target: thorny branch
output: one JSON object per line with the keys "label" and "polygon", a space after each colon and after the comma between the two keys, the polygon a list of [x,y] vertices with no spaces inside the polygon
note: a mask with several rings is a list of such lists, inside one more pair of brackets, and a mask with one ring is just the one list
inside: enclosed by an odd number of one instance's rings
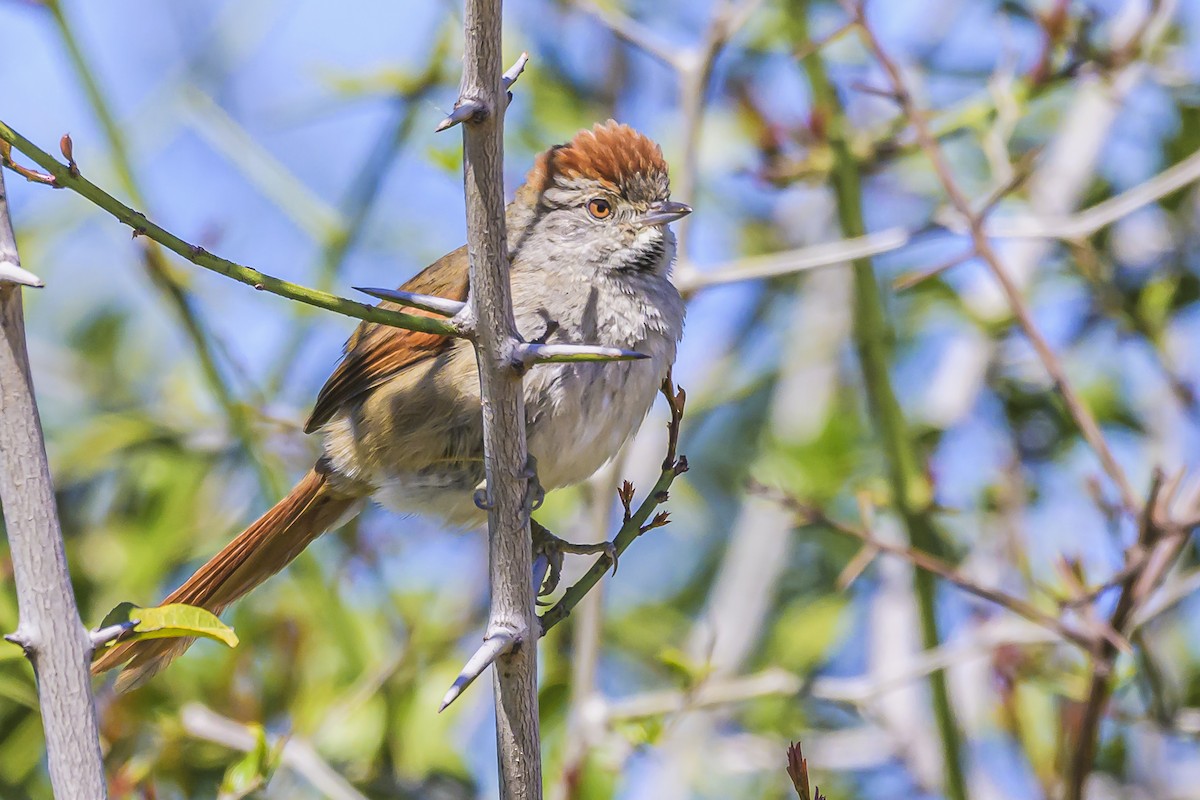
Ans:
{"label": "thorny branch", "polygon": [[[46,179],[39,181],[61,188],[69,188],[132,228],[134,236],[147,236],[192,263],[263,291],[315,307],[363,320],[427,333],[472,338],[475,332],[470,320],[461,316],[453,320],[403,313],[381,306],[373,306],[286,281],[215,255],[196,245],[191,244],[148,219],[144,214],[125,205],[81,175],[73,161],[63,164],[0,120],[0,164],[26,176],[33,171],[17,164],[11,157],[11,149],[16,148],[48,172]],[[580,345],[563,345],[548,349],[531,346],[520,350],[520,362],[525,366],[537,363],[629,360],[645,357],[640,354],[600,346]],[[443,315],[446,310],[463,308],[445,299],[394,292],[395,302],[425,309],[440,302],[435,313]],[[391,290],[370,290],[377,296],[387,296]]]}
{"label": "thorny branch", "polygon": [[[659,479],[638,509],[633,510],[634,486],[626,480],[617,493],[624,510],[622,526],[612,541],[612,553],[618,559],[634,540],[646,532],[669,524],[669,513],[664,511],[650,517],[653,511],[668,500],[670,487],[676,477],[689,469],[686,456],[677,456],[679,434],[686,400],[686,391],[674,387],[669,373],[661,388],[670,410],[667,453]],[[501,656],[519,644],[516,637],[504,631],[498,631],[493,635],[489,635],[472,655],[444,697],[440,710],[444,709],[456,700],[470,684]],[[606,553],[599,556],[588,571],[548,610],[540,616],[539,637],[543,636],[555,625],[565,619],[611,568],[616,571],[616,562]],[[538,574],[532,582],[535,587],[541,586],[543,575]]]}
{"label": "thorny branch", "polygon": [[[676,390],[668,374],[661,391],[667,400],[671,413],[668,430],[668,448],[659,479],[635,511],[632,506],[634,491],[632,484],[626,481],[618,493],[624,509],[623,525],[613,539],[614,551],[618,558],[639,535],[669,523],[669,512],[660,512],[651,519],[651,513],[669,499],[669,490],[675,478],[689,469],[686,456],[677,455],[679,433],[687,395],[683,389]],[[567,617],[589,591],[595,586],[614,564],[608,554],[602,554],[579,580],[567,590],[554,606],[541,615],[541,635],[545,635],[550,629]]]}

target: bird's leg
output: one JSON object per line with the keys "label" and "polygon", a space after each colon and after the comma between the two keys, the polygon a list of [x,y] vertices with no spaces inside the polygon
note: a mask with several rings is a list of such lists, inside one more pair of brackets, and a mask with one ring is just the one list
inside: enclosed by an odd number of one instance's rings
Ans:
{"label": "bird's leg", "polygon": [[549,595],[556,589],[560,579],[564,554],[568,553],[581,555],[602,554],[608,557],[612,563],[614,574],[617,566],[617,552],[615,544],[610,541],[593,544],[576,544],[561,539],[535,520],[530,519],[534,559],[540,556],[546,556],[549,566],[547,576],[539,592],[539,597]]}

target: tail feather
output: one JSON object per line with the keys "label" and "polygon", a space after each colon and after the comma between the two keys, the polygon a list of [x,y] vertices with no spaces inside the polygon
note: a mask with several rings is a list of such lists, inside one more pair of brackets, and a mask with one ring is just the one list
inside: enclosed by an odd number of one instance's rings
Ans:
{"label": "tail feather", "polygon": [[[217,614],[288,564],[310,543],[338,521],[355,504],[356,498],[336,495],[330,488],[323,474],[313,469],[287,495],[198,570],[181,586],[164,599],[163,604],[182,603],[200,607]],[[194,638],[146,640],[115,645],[103,653],[92,665],[92,672],[96,674],[129,662],[116,681],[117,691],[123,691],[140,686],[186,650]]]}

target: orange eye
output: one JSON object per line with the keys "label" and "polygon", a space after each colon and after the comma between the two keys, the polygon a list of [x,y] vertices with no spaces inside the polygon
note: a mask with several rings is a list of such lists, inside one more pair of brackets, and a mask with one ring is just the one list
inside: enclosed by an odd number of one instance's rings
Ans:
{"label": "orange eye", "polygon": [[610,203],[606,200],[599,198],[588,201],[587,210],[592,217],[598,220],[602,220],[608,218],[612,213],[612,208]]}

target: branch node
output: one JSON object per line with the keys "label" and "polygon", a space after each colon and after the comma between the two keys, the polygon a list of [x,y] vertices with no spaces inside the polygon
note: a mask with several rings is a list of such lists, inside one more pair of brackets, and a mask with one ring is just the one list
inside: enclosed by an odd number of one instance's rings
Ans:
{"label": "branch node", "polygon": [[25,632],[19,628],[11,633],[4,635],[5,640],[22,648],[23,651],[27,657],[31,655],[34,644],[32,638]]}

